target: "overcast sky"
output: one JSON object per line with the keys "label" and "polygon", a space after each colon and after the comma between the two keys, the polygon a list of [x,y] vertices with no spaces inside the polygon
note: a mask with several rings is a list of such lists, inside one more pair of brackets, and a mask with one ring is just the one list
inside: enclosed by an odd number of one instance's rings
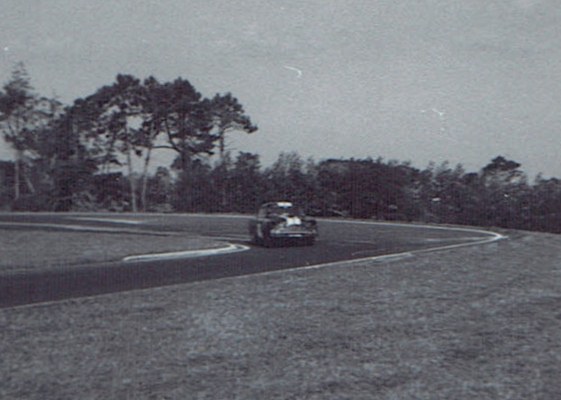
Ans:
{"label": "overcast sky", "polygon": [[[185,77],[206,97],[231,91],[240,101],[260,130],[252,135],[233,134],[230,139],[231,150],[257,152],[265,165],[275,160],[280,151],[295,151],[318,160],[330,157],[380,157],[412,162],[415,167],[425,168],[429,161],[462,163],[469,172],[478,170],[499,154],[522,163],[522,169],[530,174],[561,177],[560,145],[561,141],[561,8],[556,0],[121,0],[0,0],[0,81],[5,84],[16,61],[23,61],[39,94],[59,97],[65,104],[94,92],[98,87],[112,83],[118,73],[130,73],[142,79],[152,74],[162,82]],[[0,145],[0,159],[10,154],[5,145]]]}

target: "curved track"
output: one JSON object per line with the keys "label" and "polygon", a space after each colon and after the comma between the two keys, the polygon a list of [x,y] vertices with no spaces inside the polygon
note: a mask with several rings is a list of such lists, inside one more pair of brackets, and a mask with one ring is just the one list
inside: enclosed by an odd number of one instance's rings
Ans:
{"label": "curved track", "polygon": [[[501,235],[479,230],[339,220],[319,220],[320,237],[315,246],[307,247],[287,247],[267,249],[253,246],[248,251],[184,259],[118,262],[68,267],[46,272],[0,275],[0,307],[5,307],[144,288],[297,268],[323,266],[328,264],[367,259],[385,260],[389,257],[410,255],[415,252],[478,244],[500,239]],[[108,229],[128,231],[174,231],[210,237],[236,244],[249,245],[247,231],[247,217],[233,216],[183,215],[170,216],[144,215],[116,220],[111,216],[24,214],[19,215],[5,214],[0,217],[0,222],[4,229],[70,229],[91,230]]]}

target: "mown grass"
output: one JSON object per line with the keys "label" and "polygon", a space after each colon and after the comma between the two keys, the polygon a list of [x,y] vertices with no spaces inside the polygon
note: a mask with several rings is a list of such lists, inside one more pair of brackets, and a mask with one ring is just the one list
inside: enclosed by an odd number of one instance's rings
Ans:
{"label": "mown grass", "polygon": [[179,251],[214,247],[218,245],[215,241],[186,234],[177,235],[160,233],[152,235],[147,233],[137,234],[119,232],[111,233],[98,232],[66,231],[47,232],[43,230],[26,230],[0,229],[0,274],[5,273],[48,269],[64,266],[102,262],[117,261],[127,256],[157,252]]}
{"label": "mown grass", "polygon": [[490,245],[420,255],[392,263],[375,263],[275,273],[64,301],[56,303],[0,310],[0,398],[21,399],[427,399],[556,399],[561,391],[561,257],[561,236],[524,233]]}

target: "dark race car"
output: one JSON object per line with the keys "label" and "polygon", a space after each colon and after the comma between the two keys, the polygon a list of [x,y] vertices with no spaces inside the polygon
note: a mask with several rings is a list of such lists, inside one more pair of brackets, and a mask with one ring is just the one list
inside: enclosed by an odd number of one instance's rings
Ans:
{"label": "dark race car", "polygon": [[318,234],[317,223],[315,219],[306,216],[302,210],[289,202],[272,202],[263,204],[260,208],[256,217],[249,222],[249,232],[254,243],[268,247],[278,244],[283,244],[298,243],[308,245],[313,245]]}

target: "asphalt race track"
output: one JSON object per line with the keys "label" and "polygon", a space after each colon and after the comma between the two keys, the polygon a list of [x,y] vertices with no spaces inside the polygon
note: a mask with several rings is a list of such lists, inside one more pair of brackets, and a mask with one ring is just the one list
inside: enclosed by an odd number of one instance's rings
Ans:
{"label": "asphalt race track", "polygon": [[[107,220],[97,217],[38,214],[5,214],[0,216],[3,232],[7,229],[67,229],[73,226],[95,230],[104,228],[152,232],[163,231],[183,232],[250,246],[248,251],[195,258],[136,262],[118,262],[67,267],[45,272],[10,274],[0,274],[0,307],[6,307],[138,289],[273,271],[429,249],[491,240],[497,236],[483,231],[397,224],[380,224],[338,220],[319,220],[320,237],[314,246],[265,248],[250,245],[247,230],[248,217],[232,216],[182,215],[159,218],[151,215],[134,217],[106,216]],[[120,219],[144,221],[140,224],[126,223]]]}

